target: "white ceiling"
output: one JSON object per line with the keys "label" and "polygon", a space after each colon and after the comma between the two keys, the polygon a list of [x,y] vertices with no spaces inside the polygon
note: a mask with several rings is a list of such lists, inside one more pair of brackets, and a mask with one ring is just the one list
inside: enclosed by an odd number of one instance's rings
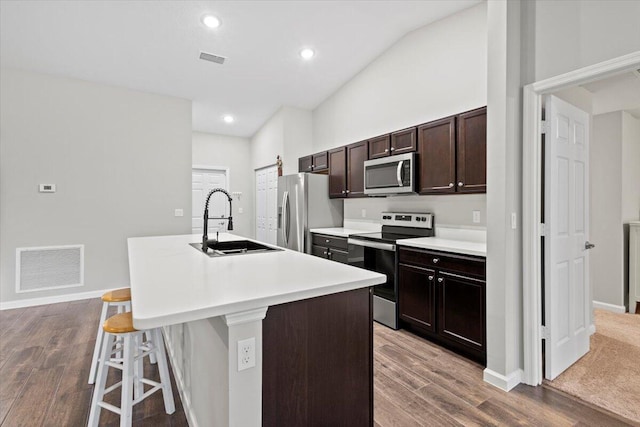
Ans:
{"label": "white ceiling", "polygon": [[[406,33],[480,2],[476,0],[382,1],[49,1],[23,1],[1,0],[0,5],[0,65],[71,77],[193,100],[193,130],[229,135],[250,136],[282,105],[313,109]],[[206,28],[200,20],[208,12],[220,17],[223,25],[214,30]],[[200,50],[227,57],[224,65],[198,60]],[[313,47],[318,54],[311,62],[304,62],[298,55],[301,47]],[[226,113],[236,116],[236,123],[226,124],[221,119]]]}
{"label": "white ceiling", "polygon": [[622,74],[617,75],[582,85],[582,87],[592,94],[592,112],[594,115],[607,113],[622,110],[627,111],[635,117],[640,119],[640,73],[627,72]]}

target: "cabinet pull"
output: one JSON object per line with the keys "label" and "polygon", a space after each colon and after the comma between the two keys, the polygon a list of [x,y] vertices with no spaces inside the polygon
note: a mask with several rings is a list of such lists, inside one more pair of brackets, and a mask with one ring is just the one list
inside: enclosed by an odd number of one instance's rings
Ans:
{"label": "cabinet pull", "polygon": [[327,251],[325,251],[324,250],[323,255],[327,255]]}
{"label": "cabinet pull", "polygon": [[435,264],[436,264],[441,260],[438,258],[433,258],[432,262]]}
{"label": "cabinet pull", "polygon": [[330,260],[332,256],[332,253],[330,252],[328,252],[327,255]]}
{"label": "cabinet pull", "polygon": [[328,239],[326,239],[325,242],[328,243],[331,241]]}
{"label": "cabinet pull", "polygon": [[385,153],[389,152],[389,149],[385,149],[384,151]]}
{"label": "cabinet pull", "polygon": [[346,194],[346,191],[344,190],[341,191],[342,194]]}
{"label": "cabinet pull", "polygon": [[435,276],[431,275],[429,277],[428,275],[428,280],[431,281],[435,278],[433,277]]}
{"label": "cabinet pull", "polygon": [[458,187],[463,187],[464,185],[465,184],[461,181],[458,182]]}
{"label": "cabinet pull", "polygon": [[450,188],[454,187],[454,183],[449,183],[449,188]]}
{"label": "cabinet pull", "polygon": [[350,190],[346,190],[346,193],[349,194],[350,192]]}
{"label": "cabinet pull", "polygon": [[444,279],[445,278],[440,277],[436,280],[440,283],[443,283]]}
{"label": "cabinet pull", "polygon": [[392,147],[391,146],[390,151],[394,151],[395,149],[396,148]]}

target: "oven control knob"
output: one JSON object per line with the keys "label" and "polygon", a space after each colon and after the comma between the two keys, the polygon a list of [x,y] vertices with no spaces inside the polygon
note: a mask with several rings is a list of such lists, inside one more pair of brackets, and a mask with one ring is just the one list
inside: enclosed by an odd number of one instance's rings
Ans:
{"label": "oven control knob", "polygon": [[419,222],[421,221],[421,218],[420,217],[416,217],[416,221]]}
{"label": "oven control knob", "polygon": [[425,222],[427,221],[427,218],[426,217],[422,217],[422,221]]}

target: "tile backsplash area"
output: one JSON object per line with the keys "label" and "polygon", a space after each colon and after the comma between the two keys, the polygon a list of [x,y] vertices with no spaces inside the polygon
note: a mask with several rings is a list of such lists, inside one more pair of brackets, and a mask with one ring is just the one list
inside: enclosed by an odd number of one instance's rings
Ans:
{"label": "tile backsplash area", "polygon": [[[373,198],[363,198],[344,200],[344,220],[363,220],[378,221],[383,211],[411,212],[429,212],[434,214],[436,227],[440,225],[486,227],[486,194],[457,194],[453,195],[421,196],[416,195]],[[473,222],[473,211],[479,211],[480,222]]]}

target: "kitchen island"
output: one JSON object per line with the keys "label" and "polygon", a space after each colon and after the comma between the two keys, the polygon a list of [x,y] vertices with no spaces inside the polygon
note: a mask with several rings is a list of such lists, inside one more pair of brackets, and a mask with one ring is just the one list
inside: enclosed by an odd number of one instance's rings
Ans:
{"label": "kitchen island", "polygon": [[[288,425],[372,425],[372,338],[370,286],[381,283],[386,279],[383,275],[287,250],[251,254],[210,257],[188,244],[200,241],[199,235],[183,235],[128,239],[133,318],[135,328],[143,329],[163,326],[170,357],[187,416],[194,425],[237,426]],[[239,371],[238,342],[254,338],[255,366]],[[219,236],[221,241],[242,239],[226,233]],[[351,422],[344,416],[350,416],[356,423]]]}

